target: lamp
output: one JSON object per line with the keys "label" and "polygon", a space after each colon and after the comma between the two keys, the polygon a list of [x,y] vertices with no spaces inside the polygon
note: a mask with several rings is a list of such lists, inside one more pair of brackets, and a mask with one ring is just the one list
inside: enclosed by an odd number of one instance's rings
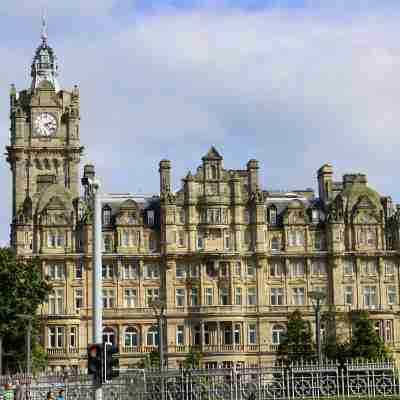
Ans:
{"label": "lamp", "polygon": [[323,301],[327,297],[325,293],[321,291],[310,291],[308,295],[312,302],[313,307],[315,312],[316,324],[316,337],[317,349],[318,361],[320,365],[322,361],[321,339],[320,334],[320,315],[321,305]]}

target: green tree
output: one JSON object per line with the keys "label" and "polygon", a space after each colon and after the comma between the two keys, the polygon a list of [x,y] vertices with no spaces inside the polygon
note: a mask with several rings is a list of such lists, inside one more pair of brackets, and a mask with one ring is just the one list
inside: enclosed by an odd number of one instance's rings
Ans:
{"label": "green tree", "polygon": [[27,326],[27,321],[19,316],[23,315],[32,317],[32,368],[42,368],[46,361],[46,357],[37,340],[40,324],[38,313],[39,307],[46,301],[51,290],[50,284],[43,278],[40,263],[38,259],[31,259],[27,260],[17,259],[10,248],[0,248],[0,334],[3,339],[3,351],[10,356],[4,357],[4,362],[3,369],[10,371],[19,371],[24,368],[25,353],[26,349],[25,342]]}
{"label": "green tree", "polygon": [[201,351],[192,347],[191,347],[188,353],[185,358],[185,359],[183,363],[183,367],[186,369],[197,369],[201,367],[202,361],[202,355]]}
{"label": "green tree", "polygon": [[369,315],[367,311],[361,311],[358,318],[355,323],[351,340],[349,346],[349,358],[360,358],[372,360],[386,358],[390,358],[390,352],[385,345],[382,339],[375,331],[373,323],[369,318]]}
{"label": "green tree", "polygon": [[137,368],[145,369],[154,368],[159,368],[160,366],[160,354],[158,350],[153,350],[149,353],[148,353],[136,364]]}
{"label": "green tree", "polygon": [[277,355],[277,361],[289,363],[295,361],[306,360],[315,357],[314,350],[314,346],[311,333],[310,324],[303,320],[301,312],[296,309],[293,313],[289,314],[288,319],[287,332],[285,337],[282,341],[278,348]]}

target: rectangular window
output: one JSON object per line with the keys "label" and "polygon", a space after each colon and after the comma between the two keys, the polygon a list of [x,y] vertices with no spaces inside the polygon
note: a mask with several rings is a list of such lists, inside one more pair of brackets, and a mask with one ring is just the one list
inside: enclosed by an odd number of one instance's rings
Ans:
{"label": "rectangular window", "polygon": [[250,345],[254,345],[257,344],[257,333],[256,324],[254,323],[252,323],[248,325],[248,342]]}
{"label": "rectangular window", "polygon": [[274,277],[281,277],[283,274],[284,270],[283,263],[279,261],[274,261],[270,266],[270,275]]}
{"label": "rectangular window", "polygon": [[75,265],[75,279],[82,279],[83,273],[83,264],[81,262],[77,262]]}
{"label": "rectangular window", "polygon": [[220,262],[219,264],[220,270],[220,276],[223,277],[227,277],[228,275],[229,264],[224,262]]}
{"label": "rectangular window", "polygon": [[191,278],[195,278],[199,277],[199,265],[197,264],[191,264],[189,268],[190,276]]}
{"label": "rectangular window", "polygon": [[185,232],[183,231],[179,231],[178,234],[178,242],[179,246],[184,247],[185,245]]}
{"label": "rectangular window", "polygon": [[393,262],[389,260],[386,260],[385,263],[385,275],[390,275],[388,276],[394,275],[395,271],[395,266]]}
{"label": "rectangular window", "polygon": [[292,276],[295,277],[300,277],[304,276],[305,272],[305,266],[304,261],[293,261],[292,264]]}
{"label": "rectangular window", "polygon": [[222,287],[224,288],[220,288],[220,305],[228,305],[229,301],[229,299],[228,288]]}
{"label": "rectangular window", "polygon": [[158,264],[147,264],[146,266],[145,264],[146,278],[149,279],[158,279],[160,275],[159,266]]}
{"label": "rectangular window", "polygon": [[225,233],[224,239],[224,243],[225,249],[229,250],[231,247],[231,239],[229,231],[228,233]]}
{"label": "rectangular window", "polygon": [[185,342],[184,339],[184,326],[182,325],[178,325],[176,329],[176,345],[179,346],[183,346]]}
{"label": "rectangular window", "polygon": [[198,231],[197,234],[197,248],[200,249],[204,249],[204,237],[202,232]]}
{"label": "rectangular window", "polygon": [[146,291],[146,304],[147,306],[151,306],[152,302],[158,299],[159,299],[159,289],[157,288],[147,288]]}
{"label": "rectangular window", "polygon": [[176,267],[176,278],[185,278],[186,274],[186,265],[182,264],[177,264]]}
{"label": "rectangular window", "polygon": [[128,308],[132,308],[137,306],[137,289],[131,288],[125,288],[124,291],[124,306]]}
{"label": "rectangular window", "polygon": [[247,276],[250,278],[254,278],[256,273],[256,271],[254,263],[249,261],[248,263],[247,261]]}
{"label": "rectangular window", "polygon": [[344,261],[344,275],[349,276],[353,275],[355,271],[355,265],[353,260],[351,259],[347,259],[345,260]]}
{"label": "rectangular window", "polygon": [[250,222],[250,211],[248,210],[244,210],[244,222],[245,224],[249,224]]}
{"label": "rectangular window", "polygon": [[75,287],[74,292],[75,310],[79,310],[79,309],[83,308],[84,304],[83,299],[83,289],[81,288],[76,288]]}
{"label": "rectangular window", "polygon": [[283,288],[271,288],[271,305],[283,305]]}
{"label": "rectangular window", "polygon": [[107,289],[107,288],[102,290],[103,296],[103,308],[113,308],[115,305],[115,293],[114,289]]}
{"label": "rectangular window", "polygon": [[183,288],[176,288],[176,306],[179,307],[184,307],[185,305],[185,289]]}
{"label": "rectangular window", "polygon": [[373,259],[371,260],[363,260],[361,264],[362,265],[362,269],[366,275],[374,275],[376,274],[378,269],[377,266],[377,261]]}
{"label": "rectangular window", "polygon": [[190,298],[191,302],[190,301],[191,306],[197,306],[198,304],[198,289],[196,288],[191,288],[191,294]]}
{"label": "rectangular window", "polygon": [[234,266],[235,276],[236,276],[240,277],[242,274],[241,262],[239,261],[240,262],[235,262]]}
{"label": "rectangular window", "polygon": [[241,305],[242,303],[242,289],[240,287],[236,287],[235,290],[235,305]]}
{"label": "rectangular window", "polygon": [[102,266],[102,278],[105,279],[113,279],[114,275],[114,266],[111,264],[106,264]]}
{"label": "rectangular window", "polygon": [[179,221],[181,224],[185,224],[185,219],[186,221],[185,215],[185,211],[183,208],[179,210]]}
{"label": "rectangular window", "polygon": [[327,270],[325,261],[313,261],[312,264],[312,274],[318,276],[325,275],[327,274]]}
{"label": "rectangular window", "polygon": [[244,242],[246,245],[250,245],[251,243],[251,232],[250,230],[246,230],[244,233]]}
{"label": "rectangular window", "polygon": [[344,292],[344,301],[345,305],[352,305],[353,303],[353,287],[351,286],[346,286]]}
{"label": "rectangular window", "polygon": [[155,219],[155,215],[154,210],[148,210],[147,213],[147,221],[148,225],[154,225]]}
{"label": "rectangular window", "polygon": [[123,266],[123,279],[126,280],[134,279],[134,280],[138,279],[138,264],[136,263],[125,263]]}
{"label": "rectangular window", "polygon": [[73,326],[71,328],[70,326],[69,339],[69,347],[72,348],[76,348],[77,346],[77,327]]}
{"label": "rectangular window", "polygon": [[251,287],[247,289],[247,295],[248,305],[256,305],[257,300],[256,297],[256,289],[255,287]]}
{"label": "rectangular window", "polygon": [[293,299],[293,304],[296,305],[304,305],[305,303],[305,289],[302,287],[294,287],[293,289],[292,287]]}
{"label": "rectangular window", "polygon": [[58,264],[49,264],[47,270],[48,268],[48,275],[51,280],[64,280],[65,278],[65,265],[61,263],[56,263]]}
{"label": "rectangular window", "polygon": [[296,236],[295,234],[296,240],[296,246],[300,246],[304,245],[304,232],[302,231],[296,231]]}
{"label": "rectangular window", "polygon": [[205,288],[205,304],[208,305],[213,305],[213,288],[207,287],[209,288]]}
{"label": "rectangular window", "polygon": [[364,295],[364,305],[368,307],[372,307],[376,306],[376,287],[374,286],[365,286],[364,289],[363,293]]}
{"label": "rectangular window", "polygon": [[49,326],[48,331],[48,339],[49,347],[52,348],[63,348],[64,346],[64,336],[65,328],[62,326]]}
{"label": "rectangular window", "polygon": [[123,230],[122,233],[122,246],[128,247],[130,244],[130,234],[129,230]]}
{"label": "rectangular window", "polygon": [[48,303],[49,313],[51,315],[63,314],[64,312],[64,289],[62,288],[55,288],[50,294],[48,299]]}
{"label": "rectangular window", "polygon": [[112,236],[108,234],[103,234],[103,251],[108,253],[113,251]]}
{"label": "rectangular window", "polygon": [[150,234],[149,239],[149,250],[152,251],[156,251],[157,247],[157,242],[154,236],[154,234]]}
{"label": "rectangular window", "polygon": [[396,304],[397,300],[396,286],[388,286],[387,289],[387,299],[388,305],[392,305]]}

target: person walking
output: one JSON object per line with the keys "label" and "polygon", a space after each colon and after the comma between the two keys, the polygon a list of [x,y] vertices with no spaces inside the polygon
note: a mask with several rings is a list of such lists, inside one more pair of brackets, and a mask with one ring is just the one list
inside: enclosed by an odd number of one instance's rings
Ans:
{"label": "person walking", "polygon": [[12,388],[12,384],[10,383],[6,383],[4,387],[5,388],[3,397],[4,399],[5,400],[14,400],[14,392]]}
{"label": "person walking", "polygon": [[16,381],[15,394],[15,400],[24,400],[24,389],[23,385],[21,385],[19,381]]}
{"label": "person walking", "polygon": [[57,396],[56,395],[56,400],[65,400],[64,394],[64,390],[62,389],[60,389]]}
{"label": "person walking", "polygon": [[54,400],[54,397],[51,391],[49,391],[48,393],[47,391],[46,400]]}

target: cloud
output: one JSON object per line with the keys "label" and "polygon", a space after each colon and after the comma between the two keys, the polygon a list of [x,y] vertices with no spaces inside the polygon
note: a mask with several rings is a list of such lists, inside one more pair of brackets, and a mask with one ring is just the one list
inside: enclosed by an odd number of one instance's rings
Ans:
{"label": "cloud", "polygon": [[[81,90],[81,141],[87,147],[85,160],[94,162],[107,190],[124,191],[158,191],[158,161],[163,158],[171,158],[176,187],[189,168],[194,170],[211,144],[215,144],[222,154],[227,168],[243,168],[249,158],[259,158],[262,167],[261,176],[263,187],[292,189],[315,186],[315,171],[323,162],[333,162],[337,178],[347,171],[362,171],[368,174],[371,185],[399,200],[400,194],[392,183],[396,178],[400,120],[397,108],[400,101],[399,54],[400,29],[395,17],[399,8],[390,4],[377,11],[372,1],[369,7],[352,7],[352,13],[346,14],[346,4],[331,13],[315,2],[300,10],[274,6],[268,9],[257,7],[231,7],[227,1],[220,7],[197,5],[181,10],[170,2],[169,7],[153,7],[145,12],[137,12],[131,22],[127,16],[122,17],[120,9],[129,9],[111,1],[87,2],[83,11],[78,8],[73,32],[68,33],[67,26],[61,25],[59,35],[51,39],[60,61],[60,82],[67,88],[78,82]],[[0,84],[5,93],[8,83],[15,81],[21,88],[35,44],[29,36],[21,49],[8,45],[0,48],[0,58],[5,61],[0,67]],[[88,24],[85,15],[90,6],[104,16],[104,32],[96,32],[99,26]],[[4,164],[0,174],[0,184],[10,187],[9,172]],[[0,123],[3,133],[8,131],[8,119],[3,107]],[[2,212],[0,218],[7,227],[10,213]],[[7,238],[6,227],[1,237]]]}

